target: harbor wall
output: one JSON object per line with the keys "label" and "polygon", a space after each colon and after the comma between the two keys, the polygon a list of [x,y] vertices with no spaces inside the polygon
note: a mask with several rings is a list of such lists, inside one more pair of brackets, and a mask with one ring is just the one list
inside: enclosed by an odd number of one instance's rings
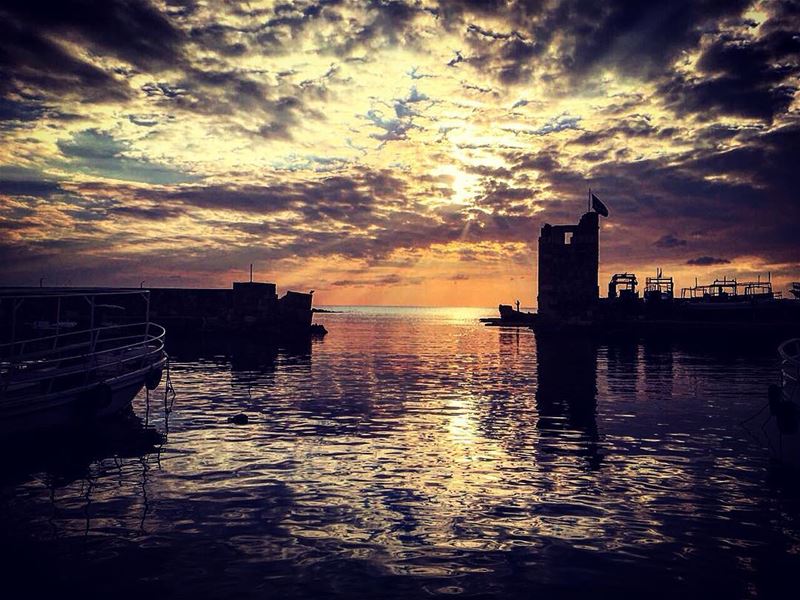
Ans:
{"label": "harbor wall", "polygon": [[150,315],[153,321],[160,323],[170,330],[188,333],[193,331],[280,334],[302,334],[308,332],[312,321],[312,294],[288,291],[283,297],[278,297],[276,285],[272,283],[250,282],[236,282],[228,289],[150,288]]}
{"label": "harbor wall", "polygon": [[112,325],[143,322],[149,314],[150,320],[167,328],[170,334],[216,333],[223,334],[253,334],[297,339],[312,333],[312,294],[289,291],[279,298],[275,283],[237,282],[230,288],[151,288],[147,289],[115,288],[0,288],[0,343]]}

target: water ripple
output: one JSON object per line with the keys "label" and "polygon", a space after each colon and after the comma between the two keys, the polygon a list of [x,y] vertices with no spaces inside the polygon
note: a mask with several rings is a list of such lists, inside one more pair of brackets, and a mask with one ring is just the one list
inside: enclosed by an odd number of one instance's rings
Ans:
{"label": "water ripple", "polygon": [[[268,591],[284,596],[530,595],[535,592],[568,594],[585,586],[609,594],[638,586],[657,597],[711,589],[731,598],[769,595],[765,575],[797,562],[800,541],[797,491],[772,477],[767,455],[739,424],[763,404],[765,386],[775,378],[771,354],[744,357],[704,355],[673,345],[597,345],[586,342],[537,340],[531,332],[485,328],[475,323],[478,311],[355,310],[324,316],[330,335],[302,349],[280,350],[238,345],[174,351],[171,376],[178,395],[166,444],[126,457],[116,448],[22,468],[3,480],[0,524],[10,539],[46,556],[54,556],[99,589],[114,588],[116,580],[95,574],[90,566],[129,565],[130,591],[154,590],[175,596],[256,597]],[[158,401],[153,401],[149,421],[161,430],[167,429]],[[247,413],[248,425],[232,425],[227,417]],[[144,415],[143,395],[134,407]]]}

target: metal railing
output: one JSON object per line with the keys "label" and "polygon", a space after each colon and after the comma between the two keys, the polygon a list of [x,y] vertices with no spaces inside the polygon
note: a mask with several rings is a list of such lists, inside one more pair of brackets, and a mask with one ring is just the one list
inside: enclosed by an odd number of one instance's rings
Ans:
{"label": "metal railing", "polygon": [[54,394],[75,393],[87,388],[157,366],[165,359],[164,346],[165,329],[159,325],[149,322],[100,327],[0,344],[0,401],[13,398],[44,397]]}

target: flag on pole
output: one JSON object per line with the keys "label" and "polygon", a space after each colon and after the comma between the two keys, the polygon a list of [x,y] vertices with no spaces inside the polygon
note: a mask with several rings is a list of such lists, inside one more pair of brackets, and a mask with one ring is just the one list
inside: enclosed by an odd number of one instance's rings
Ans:
{"label": "flag on pole", "polygon": [[591,193],[591,197],[592,209],[601,216],[608,217],[609,213],[608,209],[604,203],[593,193]]}

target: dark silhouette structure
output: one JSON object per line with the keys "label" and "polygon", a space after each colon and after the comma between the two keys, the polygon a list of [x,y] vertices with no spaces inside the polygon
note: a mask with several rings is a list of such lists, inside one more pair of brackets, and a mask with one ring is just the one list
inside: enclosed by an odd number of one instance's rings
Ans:
{"label": "dark silhouette structure", "polygon": [[234,282],[231,289],[151,288],[151,314],[171,332],[190,332],[253,333],[280,336],[304,336],[312,333],[312,294],[289,291],[282,297],[278,297],[276,283],[250,282]]}
{"label": "dark silhouette structure", "polygon": [[636,287],[639,284],[635,274],[627,273],[619,273],[613,275],[608,286],[608,298],[613,299],[619,298],[624,299],[635,299],[639,297]]}
{"label": "dark silhouette structure", "polygon": [[539,239],[539,261],[538,265],[539,279],[538,312],[542,319],[550,319],[562,321],[588,321],[592,319],[599,298],[598,276],[599,254],[599,231],[598,214],[594,212],[586,212],[577,225],[543,225]]}
{"label": "dark silhouette structure", "polygon": [[598,282],[599,266],[599,215],[606,216],[608,211],[593,198],[594,211],[584,213],[576,225],[543,225],[539,236],[538,279],[538,312],[523,313],[509,305],[499,305],[500,318],[482,318],[487,325],[532,327],[539,333],[571,331],[593,334],[695,336],[704,333],[716,336],[729,335],[749,340],[756,337],[782,339],[791,334],[800,334],[800,283],[791,289],[794,299],[784,299],[780,292],[773,292],[771,279],[742,282],[732,279],[715,280],[713,284],[682,289],[680,298],[675,297],[673,278],[664,276],[659,268],[656,277],[647,277],[644,297],[639,297],[637,275],[627,272],[614,274],[608,286],[608,297],[600,298]]}

